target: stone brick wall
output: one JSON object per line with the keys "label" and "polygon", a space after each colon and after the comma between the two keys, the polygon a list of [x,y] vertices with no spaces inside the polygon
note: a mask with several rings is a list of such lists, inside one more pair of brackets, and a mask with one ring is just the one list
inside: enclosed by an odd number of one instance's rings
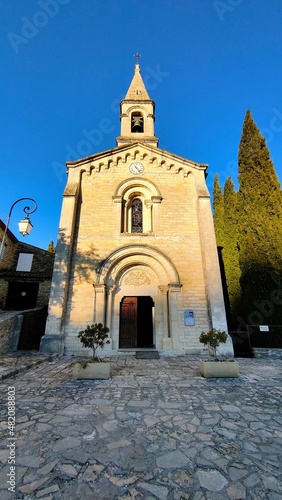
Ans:
{"label": "stone brick wall", "polygon": [[282,349],[268,348],[253,348],[254,357],[257,358],[267,358],[278,359],[282,359]]}
{"label": "stone brick wall", "polygon": [[0,355],[3,355],[11,351],[15,351],[17,349],[17,345],[19,338],[23,316],[20,314],[14,312],[12,313],[5,313],[1,314],[0,319]]}
{"label": "stone brick wall", "polygon": [[46,277],[51,278],[52,274],[54,258],[54,254],[51,253],[39,248],[22,242],[18,242],[16,246],[16,251],[14,252],[14,256],[12,264],[10,267],[10,271],[16,272],[16,268],[18,260],[19,253],[28,253],[33,254],[33,258],[31,272],[25,274],[30,274],[30,276]]}
{"label": "stone brick wall", "polygon": [[5,279],[1,279],[0,277],[0,310],[2,310],[5,308],[5,304],[8,290],[8,283]]}
{"label": "stone brick wall", "polygon": [[[16,237],[8,230],[5,237],[4,246],[3,258],[0,261],[0,272],[4,269],[10,269],[13,264],[17,250],[17,245],[18,241]],[[1,220],[0,221],[0,242],[1,244],[2,240],[4,234],[5,226]]]}
{"label": "stone brick wall", "polygon": [[43,307],[48,305],[49,296],[50,294],[51,280],[46,280],[44,281],[39,283],[39,288],[37,300],[36,307]]}
{"label": "stone brick wall", "polygon": [[[5,240],[6,247],[3,258],[0,262],[0,310],[5,309],[6,300],[9,286],[9,282],[35,282],[39,283],[39,290],[37,300],[36,307],[40,307],[47,306],[49,298],[54,259],[54,254],[34,246],[18,241],[16,237],[8,230]],[[28,253],[33,255],[32,266],[30,272],[16,271],[18,259],[20,253]],[[0,221],[0,240],[3,236],[5,225]]]}

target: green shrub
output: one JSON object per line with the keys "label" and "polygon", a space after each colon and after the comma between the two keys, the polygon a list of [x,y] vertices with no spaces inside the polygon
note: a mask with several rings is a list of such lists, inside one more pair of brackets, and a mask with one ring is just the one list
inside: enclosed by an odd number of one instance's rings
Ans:
{"label": "green shrub", "polygon": [[214,328],[212,328],[209,332],[205,333],[206,332],[202,332],[199,338],[199,341],[203,344],[208,346],[214,349],[214,353],[216,357],[216,351],[220,344],[222,343],[226,343],[228,337],[225,331],[221,331]]}
{"label": "green shrub", "polygon": [[105,327],[100,323],[98,324],[96,323],[91,325],[87,325],[86,329],[79,332],[78,337],[85,348],[91,348],[93,351],[93,358],[99,359],[96,354],[96,350],[100,347],[102,350],[106,343],[110,343],[110,340],[107,340],[108,336],[109,328],[105,326]]}

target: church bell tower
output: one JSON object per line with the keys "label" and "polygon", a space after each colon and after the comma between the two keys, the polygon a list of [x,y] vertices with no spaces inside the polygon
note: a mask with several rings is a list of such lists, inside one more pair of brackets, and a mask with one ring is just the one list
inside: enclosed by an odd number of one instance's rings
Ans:
{"label": "church bell tower", "polygon": [[121,134],[117,139],[117,146],[141,142],[158,147],[158,140],[154,134],[155,109],[155,105],[154,101],[150,99],[140,72],[140,66],[138,62],[139,55],[136,55],[137,62],[135,66],[134,75],[125,98],[121,101],[120,106]]}

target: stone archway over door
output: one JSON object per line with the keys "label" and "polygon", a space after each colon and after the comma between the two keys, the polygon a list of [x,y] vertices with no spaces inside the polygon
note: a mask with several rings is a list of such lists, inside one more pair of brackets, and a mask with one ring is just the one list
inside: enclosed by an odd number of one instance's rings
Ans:
{"label": "stone archway over door", "polygon": [[152,298],[148,296],[125,296],[120,303],[120,317],[119,340],[119,349],[136,348],[151,348],[155,347],[153,343],[153,318],[152,309],[154,304]]}
{"label": "stone archway over door", "polygon": [[[172,261],[160,251],[147,245],[130,245],[119,249],[108,256],[99,270],[97,281],[94,286],[95,294],[95,322],[105,322],[110,329],[113,350],[117,351],[120,347],[120,325],[121,303],[124,297],[137,297],[141,306],[146,307],[146,301],[145,297],[149,297],[151,301],[150,315],[152,315],[152,327],[153,333],[150,337],[150,346],[155,345],[156,349],[172,350],[173,332],[172,322],[177,313],[176,294],[182,288],[177,270]],[[144,346],[140,327],[139,336],[135,344]]]}

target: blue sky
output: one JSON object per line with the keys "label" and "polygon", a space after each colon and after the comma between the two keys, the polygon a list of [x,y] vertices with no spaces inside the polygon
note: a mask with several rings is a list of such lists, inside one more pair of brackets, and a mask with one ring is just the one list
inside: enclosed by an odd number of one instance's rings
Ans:
{"label": "blue sky", "polygon": [[[51,238],[56,243],[63,191],[66,181],[64,162],[113,147],[120,128],[118,103],[125,95],[133,75],[135,61],[133,55],[137,50],[141,55],[140,66],[150,97],[156,101],[156,120],[155,131],[160,140],[159,147],[201,163],[209,163],[207,184],[211,191],[215,172],[219,173],[221,185],[230,174],[236,184],[237,178],[237,153],[245,113],[249,107],[256,122],[267,141],[276,170],[281,183],[282,174],[282,0],[24,0],[1,0],[0,43],[1,70],[0,91],[0,116],[1,124],[0,147],[1,183],[0,218],[6,221],[10,206],[19,198],[30,197],[37,201],[38,209],[31,217],[34,227],[32,233],[23,241],[46,249]],[[23,204],[18,203],[14,209],[9,227],[21,241],[16,224],[23,214]]]}

